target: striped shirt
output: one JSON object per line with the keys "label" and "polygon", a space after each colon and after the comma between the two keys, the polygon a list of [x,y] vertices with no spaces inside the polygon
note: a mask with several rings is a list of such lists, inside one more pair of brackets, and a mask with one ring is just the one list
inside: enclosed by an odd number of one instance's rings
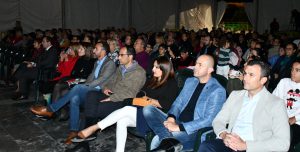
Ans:
{"label": "striped shirt", "polygon": [[218,56],[218,60],[217,65],[220,66],[225,66],[229,64],[230,59],[229,52],[230,54],[230,49],[220,48],[220,50]]}

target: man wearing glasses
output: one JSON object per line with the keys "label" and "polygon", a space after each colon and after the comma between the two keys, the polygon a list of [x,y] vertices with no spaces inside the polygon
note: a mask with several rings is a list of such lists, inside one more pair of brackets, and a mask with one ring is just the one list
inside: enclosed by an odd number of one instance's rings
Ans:
{"label": "man wearing glasses", "polygon": [[[85,128],[86,128],[97,123],[98,119],[102,119],[104,118],[114,111],[123,107],[124,105],[122,101],[128,98],[134,98],[138,92],[143,86],[146,80],[146,74],[143,68],[134,60],[135,56],[135,50],[131,47],[124,47],[120,49],[118,58],[120,63],[120,65],[104,86],[98,91],[92,91],[88,92],[85,104],[85,115],[86,121]],[[96,135],[95,133],[94,135],[84,140],[90,140],[95,139]]]}
{"label": "man wearing glasses", "polygon": [[273,92],[273,94],[284,100],[285,106],[286,104],[286,109],[288,114],[290,127],[292,134],[291,143],[289,152],[293,152],[294,150],[294,146],[298,144],[300,141],[300,61],[298,58],[293,64],[293,65],[291,69],[291,78],[285,78],[281,80]]}

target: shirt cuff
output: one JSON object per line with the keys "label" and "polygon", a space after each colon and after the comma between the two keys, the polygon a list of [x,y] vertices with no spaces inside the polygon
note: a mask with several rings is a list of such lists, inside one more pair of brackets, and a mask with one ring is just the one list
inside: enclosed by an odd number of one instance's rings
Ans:
{"label": "shirt cuff", "polygon": [[175,119],[176,121],[176,116],[172,114],[168,114],[168,117],[167,118],[171,117]]}
{"label": "shirt cuff", "polygon": [[182,123],[181,125],[180,123],[179,127],[180,131],[185,131],[185,129]]}
{"label": "shirt cuff", "polygon": [[33,67],[36,67],[36,63],[32,62],[31,63]]}
{"label": "shirt cuff", "polygon": [[228,131],[226,130],[222,130],[222,131],[218,133],[216,138],[221,139],[222,139],[220,136],[221,133],[226,132]]}

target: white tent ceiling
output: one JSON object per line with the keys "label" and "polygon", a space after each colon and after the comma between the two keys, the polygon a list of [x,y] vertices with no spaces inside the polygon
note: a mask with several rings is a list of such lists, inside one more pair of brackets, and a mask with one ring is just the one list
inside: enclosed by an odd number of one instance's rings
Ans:
{"label": "white tent ceiling", "polygon": [[[0,0],[0,31],[4,31],[14,27],[15,21],[20,20],[25,32],[30,32],[36,29],[44,29],[59,28],[63,27],[72,29],[79,28],[93,29],[98,28],[105,28],[109,26],[122,27],[126,28],[130,26],[136,27],[138,31],[161,31],[164,27],[171,28],[175,28],[175,25],[183,25],[189,29],[194,29],[206,27],[210,29],[213,24],[213,18],[216,19],[216,11],[214,5],[215,0],[153,0],[149,1],[141,0],[107,0],[103,1],[95,0],[87,0],[89,1],[78,0]],[[300,8],[300,0],[259,0],[254,0],[254,2],[246,4],[251,7],[250,12],[250,16],[254,17],[258,21],[257,28],[260,33],[269,28],[269,24],[274,17],[279,21],[281,30],[287,30],[289,27],[289,22],[291,14],[291,10]],[[255,9],[258,5],[258,10]],[[257,6],[257,1],[259,2]]]}

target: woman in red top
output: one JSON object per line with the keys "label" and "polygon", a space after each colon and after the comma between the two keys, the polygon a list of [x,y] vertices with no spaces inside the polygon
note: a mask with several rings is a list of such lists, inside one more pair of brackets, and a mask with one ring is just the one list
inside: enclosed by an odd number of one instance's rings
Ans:
{"label": "woman in red top", "polygon": [[57,67],[57,72],[61,74],[53,79],[55,81],[65,77],[70,76],[72,70],[75,64],[78,59],[78,50],[80,46],[79,44],[72,44],[67,51],[62,51],[60,54],[60,60]]}
{"label": "woman in red top", "polygon": [[79,57],[78,56],[78,50],[80,47],[80,45],[78,44],[72,44],[67,51],[62,51],[60,54],[60,60],[56,69],[57,73],[56,71],[55,77],[47,82],[44,83],[40,88],[41,88],[40,91],[45,94],[45,93],[49,93],[52,92],[55,85],[58,81],[64,79],[62,78],[68,77],[70,76],[73,68]]}

